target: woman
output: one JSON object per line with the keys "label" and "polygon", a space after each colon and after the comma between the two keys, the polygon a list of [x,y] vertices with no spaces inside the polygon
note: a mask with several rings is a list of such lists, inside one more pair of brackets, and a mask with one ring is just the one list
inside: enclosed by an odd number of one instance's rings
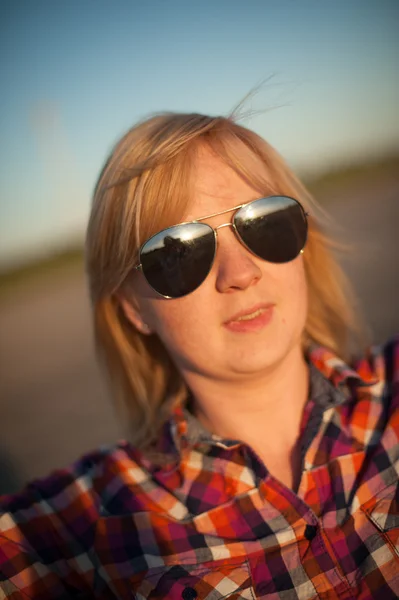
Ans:
{"label": "woman", "polygon": [[3,498],[0,526],[0,580],[5,598],[167,598],[188,600],[225,598],[382,599],[396,598],[399,592],[398,434],[397,352],[392,342],[349,367],[357,328],[347,284],[332,255],[330,242],[322,231],[320,210],[276,152],[255,134],[228,119],[198,115],[166,114],[151,118],[130,130],[115,147],[97,182],[87,238],[87,262],[98,350],[128,433],[128,440],[85,456],[70,467],[29,485],[21,494]]}

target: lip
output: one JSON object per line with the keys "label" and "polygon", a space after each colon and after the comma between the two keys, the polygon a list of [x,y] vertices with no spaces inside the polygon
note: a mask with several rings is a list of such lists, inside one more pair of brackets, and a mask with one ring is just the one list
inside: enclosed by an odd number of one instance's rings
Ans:
{"label": "lip", "polygon": [[[231,331],[239,333],[252,332],[258,331],[262,329],[272,320],[274,304],[270,303],[264,304],[258,304],[248,309],[243,310],[233,315],[229,320],[224,323],[224,326]],[[239,321],[238,319],[256,312],[260,310],[263,312],[251,319]]]}

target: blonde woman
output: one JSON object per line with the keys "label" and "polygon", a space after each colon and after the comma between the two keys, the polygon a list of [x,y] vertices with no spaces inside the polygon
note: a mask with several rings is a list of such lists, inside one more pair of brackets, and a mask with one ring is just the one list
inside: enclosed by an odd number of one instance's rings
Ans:
{"label": "blonde woman", "polygon": [[28,486],[21,494],[1,498],[0,541],[0,584],[4,598],[61,599],[65,598],[210,600],[217,599],[393,599],[399,595],[398,394],[398,354],[394,343],[373,350],[355,363],[353,356],[358,329],[348,286],[332,254],[317,205],[275,151],[257,135],[227,118],[188,114],[162,114],[133,127],[116,146],[103,169],[95,191],[87,238],[87,264],[98,352],[127,432],[125,442],[92,452],[72,465]]}

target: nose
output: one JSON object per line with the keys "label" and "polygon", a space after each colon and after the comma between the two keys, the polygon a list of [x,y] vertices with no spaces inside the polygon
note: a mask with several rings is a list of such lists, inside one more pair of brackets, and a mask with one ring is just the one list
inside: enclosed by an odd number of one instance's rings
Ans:
{"label": "nose", "polygon": [[217,270],[216,279],[216,284],[217,290],[224,293],[239,290],[244,290],[252,285],[256,284],[262,277],[262,272],[258,264],[255,256],[253,256],[237,238],[231,227],[227,227],[223,233],[217,232],[217,250],[215,264]]}

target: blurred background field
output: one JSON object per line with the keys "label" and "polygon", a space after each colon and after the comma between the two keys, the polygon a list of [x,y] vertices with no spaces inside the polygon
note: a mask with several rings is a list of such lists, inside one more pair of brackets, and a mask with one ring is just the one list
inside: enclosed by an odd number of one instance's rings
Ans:
{"label": "blurred background field", "polygon": [[399,44],[398,40],[399,4],[393,1],[343,0],[327,5],[312,0],[275,2],[250,0],[245,4],[224,0],[187,3],[151,0],[148,4],[118,0],[112,8],[106,1],[55,3],[44,0],[4,0],[0,5],[0,76],[3,83],[0,108],[0,493],[15,491],[32,478],[46,475],[51,469],[68,464],[84,452],[122,436],[94,356],[89,305],[81,253],[93,185],[102,163],[117,137],[133,123],[151,112],[166,110],[226,114],[263,78],[267,82],[242,110],[255,113],[242,121],[270,141],[285,157],[332,216],[331,229],[334,236],[350,245],[341,260],[355,287],[374,342],[379,343],[399,331],[398,291],[399,155]]}

